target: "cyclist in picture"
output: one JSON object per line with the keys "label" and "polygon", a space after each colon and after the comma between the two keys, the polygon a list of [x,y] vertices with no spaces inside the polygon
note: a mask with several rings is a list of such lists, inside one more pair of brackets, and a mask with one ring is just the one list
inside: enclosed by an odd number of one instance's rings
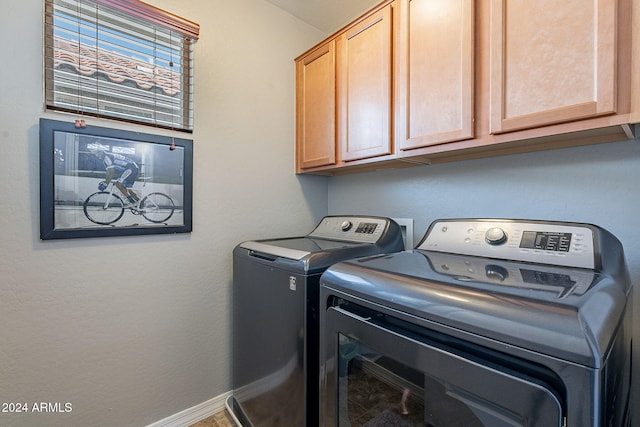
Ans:
{"label": "cyclist in picture", "polygon": [[106,176],[104,181],[100,182],[98,187],[100,191],[105,191],[110,182],[113,180],[115,185],[131,204],[136,204],[140,197],[131,189],[138,176],[139,172],[139,168],[136,162],[129,158],[117,153],[110,153],[108,148],[97,141],[95,141],[93,145],[89,146],[89,151],[98,158],[102,160],[106,170]]}

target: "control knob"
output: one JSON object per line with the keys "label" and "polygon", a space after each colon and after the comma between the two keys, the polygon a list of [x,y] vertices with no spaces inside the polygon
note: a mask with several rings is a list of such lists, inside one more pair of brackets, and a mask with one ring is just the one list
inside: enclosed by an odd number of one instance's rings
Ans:
{"label": "control knob", "polygon": [[347,231],[351,229],[353,225],[351,221],[347,220],[346,220],[342,222],[340,226],[341,230],[346,232]]}
{"label": "control knob", "polygon": [[488,230],[485,234],[485,241],[490,245],[499,245],[507,241],[507,235],[504,230],[499,227],[493,227]]}

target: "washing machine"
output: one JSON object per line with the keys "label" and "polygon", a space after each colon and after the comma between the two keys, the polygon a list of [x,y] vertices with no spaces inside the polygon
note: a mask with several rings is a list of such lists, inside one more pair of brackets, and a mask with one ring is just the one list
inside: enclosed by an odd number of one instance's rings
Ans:
{"label": "washing machine", "polygon": [[404,250],[402,231],[396,222],[387,218],[368,216],[327,216],[306,236],[242,242],[233,250],[233,363],[232,376],[233,390],[229,405],[235,417],[246,427],[314,426],[318,424],[319,388],[319,278],[330,265],[348,259]]}
{"label": "washing machine", "polygon": [[621,243],[610,233],[595,225],[562,222],[496,219],[459,219],[435,221],[416,250],[370,257],[338,263],[327,270],[321,278],[321,426],[343,426],[514,427],[621,427],[629,425],[632,318],[632,288]]}

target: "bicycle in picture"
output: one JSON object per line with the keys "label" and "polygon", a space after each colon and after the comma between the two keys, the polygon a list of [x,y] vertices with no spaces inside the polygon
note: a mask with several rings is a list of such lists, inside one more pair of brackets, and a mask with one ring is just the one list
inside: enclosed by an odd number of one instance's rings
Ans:
{"label": "bicycle in picture", "polygon": [[111,225],[121,219],[127,209],[134,215],[140,215],[150,222],[155,223],[166,223],[171,217],[176,209],[173,200],[167,195],[161,192],[153,192],[147,195],[141,194],[141,197],[134,203],[127,202],[119,195],[119,191],[115,184],[115,181],[111,181],[108,185],[101,183],[100,187],[103,188],[87,197],[83,204],[83,210],[86,217],[94,223],[101,225]]}

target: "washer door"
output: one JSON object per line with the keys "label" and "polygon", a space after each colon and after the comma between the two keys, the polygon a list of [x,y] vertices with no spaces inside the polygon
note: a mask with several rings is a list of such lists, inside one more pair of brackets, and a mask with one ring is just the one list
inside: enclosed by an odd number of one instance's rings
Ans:
{"label": "washer door", "polygon": [[370,318],[363,318],[340,307],[330,307],[326,312],[324,333],[325,375],[322,385],[321,421],[324,426],[342,426],[361,425],[376,426],[405,424],[432,427],[545,427],[562,426],[562,407],[555,393],[544,384],[482,360],[456,354],[422,341],[418,334],[405,334],[390,330]]}

